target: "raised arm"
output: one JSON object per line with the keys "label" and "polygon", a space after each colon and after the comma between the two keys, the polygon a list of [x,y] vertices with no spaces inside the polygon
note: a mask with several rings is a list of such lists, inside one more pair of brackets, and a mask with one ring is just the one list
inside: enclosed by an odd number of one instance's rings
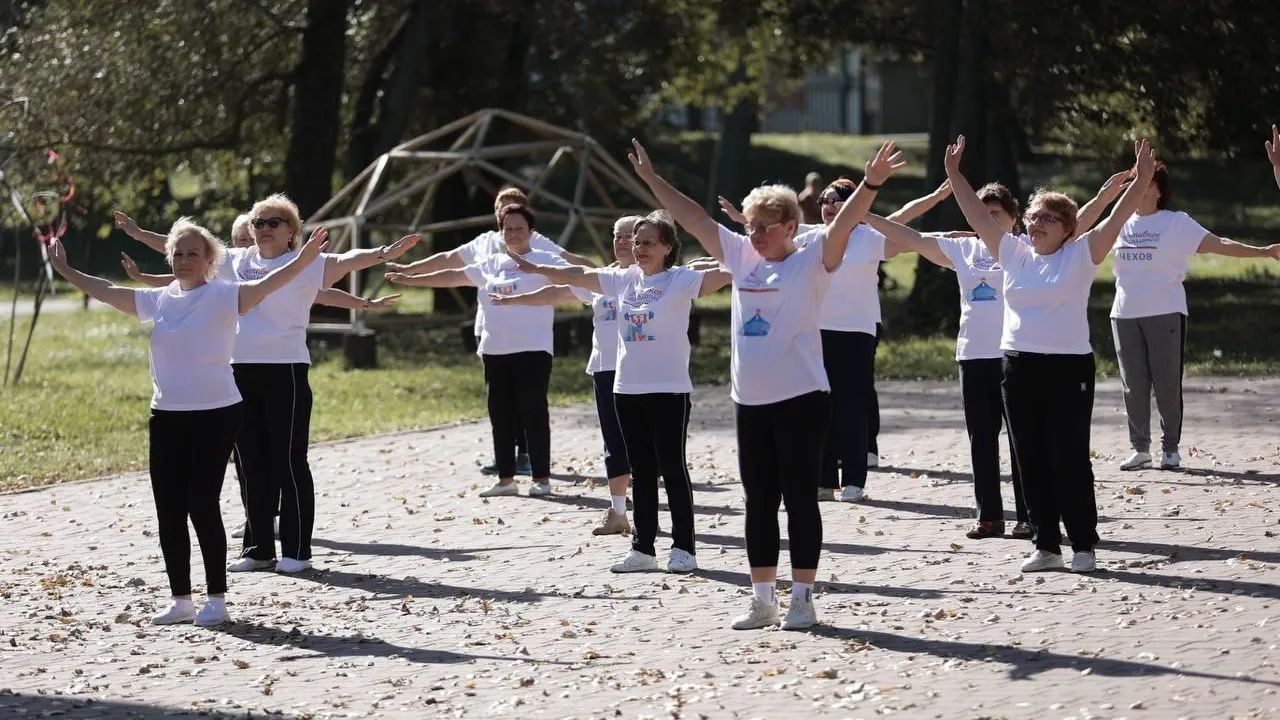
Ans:
{"label": "raised arm", "polygon": [[259,304],[270,294],[283,287],[312,262],[318,261],[322,252],[327,246],[327,230],[319,227],[311,236],[292,260],[259,279],[239,284],[239,311],[241,315],[247,313]]}
{"label": "raised arm", "polygon": [[1121,195],[1133,178],[1133,169],[1127,169],[1111,176],[1103,185],[1096,196],[1083,206],[1077,214],[1077,235],[1082,235],[1090,230],[1095,226],[1105,210]]}
{"label": "raised arm", "polygon": [[895,172],[907,164],[893,142],[883,144],[873,159],[867,162],[864,168],[864,178],[853,194],[842,206],[829,226],[823,246],[823,263],[828,272],[834,272],[842,264],[850,235],[855,227],[864,219],[883,183]]}
{"label": "raised arm", "polygon": [[896,254],[911,252],[918,254],[934,264],[945,268],[954,269],[953,263],[941,250],[935,238],[923,235],[917,231],[898,222],[869,213],[866,219],[866,223],[885,236],[887,245],[892,246]]}
{"label": "raised arm", "polygon": [[717,292],[732,283],[732,276],[729,272],[716,268],[718,269],[707,269],[699,271],[703,276],[699,297],[704,297]]}
{"label": "raised arm", "polygon": [[1137,211],[1154,174],[1155,163],[1153,154],[1148,140],[1135,142],[1136,176],[1124,192],[1110,215],[1096,228],[1089,232],[1088,239],[1091,255],[1095,265],[1100,264],[1111,250],[1124,224],[1133,213]]}
{"label": "raised arm", "polygon": [[490,294],[490,301],[497,305],[530,306],[554,306],[581,302],[568,285],[548,285],[534,291],[512,295],[502,295]]}
{"label": "raised arm", "polygon": [[909,202],[897,211],[886,218],[894,222],[906,225],[928,212],[951,195],[951,186],[949,180],[946,180],[934,191],[928,195]]}
{"label": "raised arm", "polygon": [[541,275],[558,284],[566,284],[592,291],[598,293],[602,292],[597,272],[593,269],[575,265],[557,266],[535,264],[508,249],[507,254],[517,265],[522,271]]}
{"label": "raised arm", "polygon": [[139,269],[134,260],[126,253],[121,253],[122,258],[121,263],[127,275],[131,280],[141,283],[150,287],[167,287],[174,279],[173,274],[159,274],[161,275],[142,273]]}
{"label": "raised arm", "polygon": [[1273,168],[1273,175],[1276,181],[1278,187],[1280,187],[1280,128],[1273,124],[1272,129],[1272,140],[1265,143],[1265,147],[1268,158]]}
{"label": "raised arm", "polygon": [[57,238],[48,243],[49,262],[55,271],[74,286],[90,296],[127,314],[137,316],[135,292],[132,288],[117,286],[107,280],[86,274],[72,268],[68,264],[65,249]]}
{"label": "raised arm", "polygon": [[1208,233],[1202,239],[1196,251],[1201,254],[1214,254],[1233,257],[1248,258],[1271,258],[1280,259],[1280,244],[1274,244],[1266,246],[1254,246],[1228,239],[1218,237],[1212,233]]}
{"label": "raised arm", "polygon": [[718,204],[727,217],[736,224],[743,225],[747,222],[745,217],[733,202],[722,196],[717,196]]}
{"label": "raised arm", "polygon": [[315,303],[321,305],[351,310],[372,310],[388,307],[402,296],[398,294],[393,294],[373,299],[364,298],[336,288],[328,288],[318,292]]}
{"label": "raised arm", "polygon": [[632,139],[633,151],[627,155],[635,172],[653,193],[663,208],[671,214],[674,220],[699,242],[709,255],[722,262],[724,258],[719,236],[719,224],[697,203],[676,189],[657,174],[644,148],[637,140]]}
{"label": "raised arm", "polygon": [[466,274],[465,270],[460,268],[440,270],[423,274],[409,274],[397,272],[389,272],[385,274],[385,279],[389,282],[397,285],[440,288],[451,287],[471,287],[476,285]]}
{"label": "raised arm", "polygon": [[140,229],[134,220],[121,211],[113,211],[113,216],[116,226],[122,230],[133,239],[160,253],[164,253],[167,236],[149,231]]}
{"label": "raised arm", "polygon": [[993,257],[999,260],[999,247],[1005,231],[992,217],[972,186],[961,172],[960,165],[965,145],[965,138],[961,134],[955,143],[947,148],[945,158],[945,169],[952,188],[953,194],[967,222],[987,246]]}
{"label": "raised arm", "polygon": [[419,242],[421,235],[411,234],[403,237],[390,245],[385,245],[378,248],[353,249],[341,254],[325,257],[324,287],[328,287],[350,273],[368,268],[381,263],[398,259]]}

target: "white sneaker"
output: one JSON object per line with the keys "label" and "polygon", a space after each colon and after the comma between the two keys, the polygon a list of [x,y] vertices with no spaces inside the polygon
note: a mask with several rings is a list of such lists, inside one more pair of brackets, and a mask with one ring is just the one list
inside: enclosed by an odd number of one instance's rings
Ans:
{"label": "white sneaker", "polygon": [[852,485],[843,487],[841,494],[841,500],[845,502],[858,502],[864,500],[866,497],[865,489]]}
{"label": "white sneaker", "polygon": [[819,502],[828,502],[836,500],[835,494],[835,490],[831,488],[819,487],[817,493],[817,498]]}
{"label": "white sneaker", "polygon": [[235,539],[239,539],[244,537],[246,530],[247,524],[243,524],[231,533],[230,537]]}
{"label": "white sneaker", "polygon": [[1160,462],[1159,469],[1176,469],[1180,467],[1181,464],[1179,452],[1164,452]]}
{"label": "white sneaker", "polygon": [[479,493],[479,497],[518,496],[518,487],[515,481],[507,484],[496,483],[489,488]]}
{"label": "white sneaker", "polygon": [[195,617],[194,621],[195,625],[203,627],[213,627],[231,621],[224,602],[214,603],[209,600]]}
{"label": "white sneaker", "polygon": [[877,468],[879,465],[879,458],[877,454],[869,452],[867,459],[867,468]]}
{"label": "white sneaker", "polygon": [[550,483],[544,483],[534,482],[529,489],[528,493],[530,497],[542,497],[552,495],[552,488]]}
{"label": "white sneaker", "polygon": [[275,566],[275,571],[279,573],[296,573],[311,569],[312,565],[311,560],[303,561],[286,557],[280,559]]}
{"label": "white sneaker", "polygon": [[1054,554],[1038,549],[1021,564],[1020,571],[1025,573],[1059,569],[1064,567],[1063,559],[1061,554]]}
{"label": "white sneaker", "polygon": [[793,596],[786,616],[781,625],[781,630],[801,630],[809,628],[818,623],[812,597],[804,598]]}
{"label": "white sneaker", "polygon": [[626,556],[619,562],[611,566],[611,571],[615,573],[649,572],[660,570],[655,556],[647,555],[636,550],[630,550]]}
{"label": "white sneaker", "polygon": [[174,600],[172,604],[165,610],[151,617],[151,623],[155,625],[168,625],[192,622],[196,618],[197,614],[194,604],[191,600]]}
{"label": "white sneaker", "polygon": [[1145,452],[1138,452],[1134,451],[1129,458],[1120,465],[1120,469],[1125,471],[1150,468],[1152,459],[1149,453]]}
{"label": "white sneaker", "polygon": [[1096,557],[1094,551],[1080,551],[1074,553],[1071,563],[1071,571],[1075,573],[1087,573],[1095,571],[1096,567]]}
{"label": "white sneaker", "polygon": [[777,603],[768,604],[753,595],[750,608],[747,612],[734,618],[731,627],[736,630],[758,629],[775,625],[779,623]]}
{"label": "white sneaker", "polygon": [[697,569],[697,562],[695,556],[680,548],[673,548],[670,553],[667,568],[668,572],[677,573],[686,573],[691,572]]}
{"label": "white sneaker", "polygon": [[270,560],[258,560],[246,557],[242,557],[228,565],[228,572],[248,572],[272,568],[276,564],[274,559]]}

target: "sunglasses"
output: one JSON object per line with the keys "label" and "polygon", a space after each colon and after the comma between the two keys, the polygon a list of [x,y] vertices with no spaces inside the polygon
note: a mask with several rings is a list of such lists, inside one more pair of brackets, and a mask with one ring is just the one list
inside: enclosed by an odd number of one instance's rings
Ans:
{"label": "sunglasses", "polygon": [[259,229],[266,227],[274,229],[287,222],[284,218],[278,217],[272,217],[268,218],[253,218],[251,223],[254,228]]}
{"label": "sunglasses", "polygon": [[768,225],[764,225],[750,222],[743,224],[744,231],[749,237],[758,233],[766,233],[784,224],[780,221]]}
{"label": "sunglasses", "polygon": [[1058,222],[1062,222],[1062,218],[1054,213],[1044,212],[1026,215],[1025,219],[1028,224],[1049,224]]}

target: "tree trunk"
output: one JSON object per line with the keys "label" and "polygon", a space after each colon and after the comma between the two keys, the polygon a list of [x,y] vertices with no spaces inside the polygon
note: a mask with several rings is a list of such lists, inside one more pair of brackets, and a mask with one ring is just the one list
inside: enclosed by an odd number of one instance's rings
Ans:
{"label": "tree trunk", "polygon": [[285,164],[285,190],[299,208],[304,219],[323,205],[331,195],[341,121],[340,109],[344,85],[345,43],[348,10],[352,0],[308,0],[307,27],[303,30],[301,57],[295,72],[293,109],[290,137]]}
{"label": "tree trunk", "polygon": [[720,195],[738,202],[744,197],[754,183],[747,175],[747,166],[752,136],[758,128],[758,101],[753,97],[740,100],[728,113],[724,119],[720,140],[721,146],[714,173],[715,181],[714,193],[709,193],[712,207],[707,209],[714,213],[714,196]]}

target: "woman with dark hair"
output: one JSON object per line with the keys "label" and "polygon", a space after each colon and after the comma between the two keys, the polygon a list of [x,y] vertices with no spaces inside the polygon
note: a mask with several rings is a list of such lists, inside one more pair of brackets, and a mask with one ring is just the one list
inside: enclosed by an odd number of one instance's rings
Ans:
{"label": "woman with dark hair", "polygon": [[829,383],[823,364],[819,319],[831,276],[842,264],[850,234],[871,206],[873,195],[890,175],[905,164],[892,143],[886,143],[866,166],[865,180],[828,226],[805,238],[796,238],[802,215],[795,192],[784,186],[757,187],[744,199],[745,236],[721,226],[697,203],[674,188],[657,173],[643,147],[633,139],[632,166],[660,203],[733,277],[731,375],[738,442],[739,468],[746,500],[745,532],[753,595],[748,611],[732,621],[735,630],[772,626],[779,622],[776,589],[777,561],[780,548],[778,509],[785,496],[793,582],[791,605],[780,627],[800,630],[818,623],[812,597],[822,543],[822,522],[817,499],[822,449],[830,417]]}
{"label": "woman with dark hair", "polygon": [[1097,514],[1089,444],[1095,377],[1087,314],[1088,298],[1097,269],[1114,244],[1125,219],[1137,208],[1155,167],[1148,143],[1135,143],[1137,179],[1125,191],[1113,213],[1096,228],[1075,240],[1079,222],[1076,204],[1064,194],[1041,190],[1032,196],[1026,216],[1027,234],[1015,236],[998,223],[959,169],[965,141],[962,135],[946,152],[946,169],[957,201],[967,221],[1003,269],[1004,320],[1000,347],[1004,353],[1002,386],[1005,409],[1028,508],[1032,518],[1036,551],[1020,565],[1023,573],[1062,568],[1060,519],[1066,527],[1073,549],[1072,572],[1091,572],[1096,568]]}
{"label": "woman with dark hair", "polygon": [[[626,496],[631,483],[631,466],[615,406],[613,390],[616,378],[619,339],[617,330],[618,304],[616,297],[565,285],[549,285],[534,291],[512,295],[492,295],[489,300],[496,306],[554,306],[581,301],[591,307],[593,316],[592,350],[587,365],[587,373],[592,376],[595,401],[603,439],[606,475],[610,494],[610,505],[601,524],[592,530],[593,535],[628,534],[631,529],[626,512]],[[640,216],[625,216],[615,222],[613,230],[613,249],[615,261],[611,268],[629,269],[635,262],[632,246],[634,227]]]}
{"label": "woman with dark hair", "polygon": [[1112,329],[1124,396],[1132,454],[1119,466],[1122,471],[1152,467],[1150,417],[1151,396],[1154,392],[1162,433],[1159,469],[1180,468],[1179,446],[1183,419],[1183,375],[1188,309],[1184,284],[1189,258],[1196,253],[1246,258],[1280,258],[1280,245],[1257,247],[1215,236],[1184,212],[1171,210],[1172,196],[1168,168],[1156,161],[1152,179],[1142,189],[1141,204],[1124,223],[1114,247],[1115,296],[1111,312]]}
{"label": "woman with dark hair", "polygon": [[[149,427],[151,481],[157,514],[159,539],[174,603],[151,619],[153,624],[195,623],[202,626],[218,625],[230,619],[225,605],[227,541],[218,503],[226,468],[241,421],[243,402],[230,365],[237,335],[237,321],[315,264],[325,246],[326,231],[320,230],[287,262],[253,281],[230,283],[217,279],[227,250],[209,231],[182,217],[175,223],[161,246],[176,276],[168,287],[139,289],[119,287],[69,268],[61,243],[54,239],[49,246],[50,264],[61,275],[83,292],[125,313],[153,323],[150,338],[150,360],[153,389]],[[195,530],[205,565],[207,604],[197,613],[191,598],[189,520]]]}
{"label": "woman with dark hair", "polygon": [[654,213],[635,222],[633,234],[634,265],[628,268],[613,267],[590,269],[574,266],[546,267],[512,255],[522,269],[617,300],[618,364],[612,394],[631,466],[633,484],[634,528],[631,551],[610,569],[618,573],[653,571],[659,569],[655,545],[658,523],[658,476],[662,476],[672,518],[672,548],[665,568],[670,572],[689,572],[697,568],[694,535],[693,495],[685,451],[691,401],[692,383],[689,374],[688,320],[694,299],[717,291],[729,283],[729,274],[719,269],[698,271],[678,265],[680,242],[674,223],[663,213]]}
{"label": "woman with dark hair", "polygon": [[552,365],[554,308],[550,306],[530,307],[501,306],[492,302],[492,296],[532,292],[548,284],[542,276],[524,271],[514,258],[521,257],[547,265],[565,264],[559,256],[529,246],[537,217],[527,205],[513,204],[500,208],[499,222],[507,254],[492,254],[471,265],[422,274],[386,273],[387,280],[395,284],[426,287],[477,286],[479,302],[486,304],[478,352],[484,364],[485,385],[499,481],[479,495],[486,497],[517,495],[515,429],[522,426],[528,440],[533,482],[528,493],[533,497],[550,495],[550,433],[547,397]]}

